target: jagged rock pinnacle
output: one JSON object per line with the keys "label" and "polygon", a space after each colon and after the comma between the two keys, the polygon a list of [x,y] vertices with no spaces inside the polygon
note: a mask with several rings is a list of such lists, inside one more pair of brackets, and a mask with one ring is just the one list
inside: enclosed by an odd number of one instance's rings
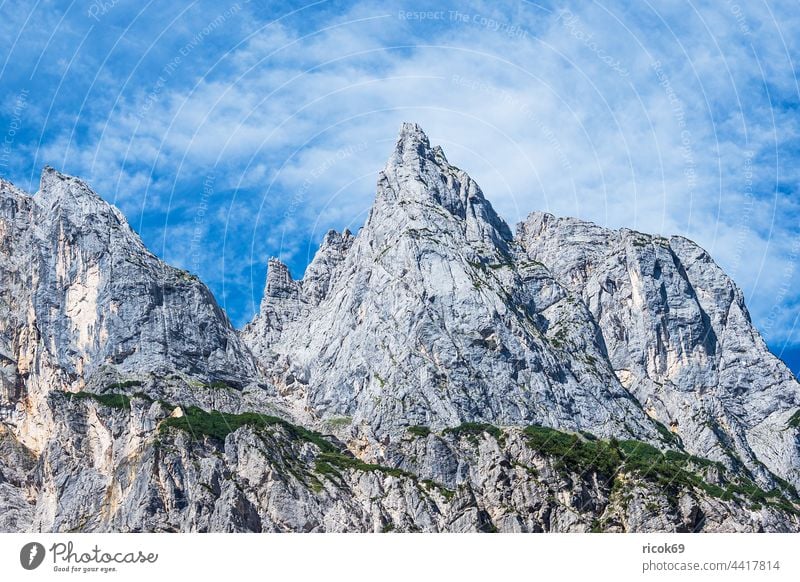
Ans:
{"label": "jagged rock pinnacle", "polygon": [[[439,146],[431,148],[428,138],[418,124],[404,123],[401,127],[396,146],[385,167],[379,174],[376,199],[365,227],[379,239],[389,233],[406,228],[431,228],[435,230],[462,230],[469,241],[492,247],[501,247],[501,252],[506,252],[505,246],[512,238],[511,231],[485,198],[479,186],[466,172],[450,164]],[[439,215],[437,208],[447,211],[447,215]],[[449,223],[451,217],[456,223]]]}
{"label": "jagged rock pinnacle", "polygon": [[284,298],[294,296],[297,294],[296,286],[289,270],[288,266],[278,259],[273,257],[269,259],[265,291],[265,296],[273,298]]}
{"label": "jagged rock pinnacle", "polygon": [[420,126],[415,123],[410,123],[406,122],[401,125],[394,153],[390,163],[400,164],[404,164],[426,158],[432,154],[429,139]]}
{"label": "jagged rock pinnacle", "polygon": [[114,207],[107,203],[82,179],[65,174],[49,166],[45,166],[41,173],[39,190],[34,199],[37,204],[48,212],[58,207],[64,215],[72,216],[74,220],[80,220],[80,216],[89,215],[103,216],[109,218],[116,223],[128,225],[125,217]]}

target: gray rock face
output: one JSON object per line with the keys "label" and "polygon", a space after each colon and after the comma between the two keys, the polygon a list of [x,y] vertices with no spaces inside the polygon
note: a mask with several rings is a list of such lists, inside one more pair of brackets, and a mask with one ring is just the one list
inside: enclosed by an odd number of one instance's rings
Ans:
{"label": "gray rock face", "polygon": [[26,323],[26,306],[30,303],[31,291],[30,255],[27,244],[30,229],[34,222],[34,204],[31,198],[4,180],[0,180],[0,275],[2,279],[0,290],[0,393],[5,401],[18,395],[23,386],[19,380],[19,362],[18,345]]}
{"label": "gray rock face", "polygon": [[[241,377],[253,375],[254,368],[227,318],[205,286],[191,274],[167,266],[147,250],[119,212],[108,205],[79,180],[61,175],[51,169],[45,169],[40,190],[34,199],[43,210],[44,220],[39,234],[43,242],[41,279],[37,288],[36,309],[51,312],[51,324],[43,327],[51,336],[62,369],[85,376],[104,363],[110,363],[127,372],[140,372],[161,366],[209,376]],[[58,292],[66,288],[65,301]]]}
{"label": "gray rock face", "polygon": [[379,177],[375,205],[359,234],[329,232],[302,280],[293,280],[286,265],[271,259],[260,314],[237,334],[205,286],[189,274],[169,267],[147,251],[121,215],[81,181],[46,168],[39,193],[31,197],[3,181],[0,188],[0,531],[498,531],[519,532],[646,531],[800,531],[798,383],[768,351],[749,319],[740,291],[699,247],[682,238],[663,239],[535,213],[513,234],[467,174],[450,163],[415,124],[404,124],[396,148]]}

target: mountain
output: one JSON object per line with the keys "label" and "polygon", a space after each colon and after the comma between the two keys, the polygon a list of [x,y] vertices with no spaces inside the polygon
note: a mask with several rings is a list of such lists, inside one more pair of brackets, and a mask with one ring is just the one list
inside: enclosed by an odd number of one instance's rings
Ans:
{"label": "mountain", "polygon": [[639,401],[649,416],[670,427],[687,451],[754,473],[763,483],[772,483],[770,471],[800,487],[800,452],[798,434],[790,428],[800,403],[799,383],[784,363],[774,356],[752,324],[740,290],[703,249],[684,237],[655,237],[625,229],[614,232],[577,219],[559,219],[549,214],[533,213],[518,229],[518,237],[531,258],[545,263],[566,287],[581,298],[601,331],[609,361],[621,383]]}
{"label": "mountain", "polygon": [[[289,397],[321,419],[352,419],[350,437],[393,442],[411,425],[424,425],[439,430],[471,420],[506,425],[542,424],[612,436],[658,439],[657,428],[617,379],[606,358],[599,330],[580,299],[554,279],[545,266],[529,258],[469,175],[451,165],[415,124],[404,124],[394,152],[378,179],[377,197],[365,225],[356,237],[329,233],[309,269],[310,278],[294,283],[283,265],[271,260],[261,313],[244,331],[244,340],[272,370],[272,381]],[[581,355],[570,357],[568,348]]]}
{"label": "mountain", "polygon": [[302,280],[294,280],[285,264],[271,258],[259,315],[240,332],[235,331],[207,288],[192,275],[164,264],[147,250],[120,213],[79,180],[45,168],[39,192],[32,196],[0,181],[0,509],[1,531],[800,531],[800,386],[752,326],[740,291],[701,248],[680,237],[665,239],[535,212],[512,233],[468,174],[452,165],[416,124],[403,124],[394,152],[379,176],[374,206],[359,233],[329,231]]}
{"label": "mountain", "polygon": [[50,412],[41,402],[52,389],[75,391],[83,389],[92,382],[139,381],[149,373],[162,375],[174,370],[186,376],[243,383],[255,376],[256,363],[205,285],[189,273],[167,266],[147,250],[119,211],[106,203],[82,181],[62,174],[48,167],[42,173],[39,191],[31,198],[4,181],[1,185],[3,251],[0,255],[2,321],[0,329],[0,353],[6,362],[0,378],[4,409],[19,429],[21,441],[37,452],[49,436],[41,424]]}

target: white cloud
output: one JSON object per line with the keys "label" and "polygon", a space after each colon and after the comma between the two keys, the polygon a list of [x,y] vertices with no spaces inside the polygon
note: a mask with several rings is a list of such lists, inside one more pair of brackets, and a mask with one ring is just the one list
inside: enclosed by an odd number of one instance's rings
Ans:
{"label": "white cloud", "polygon": [[[472,173],[502,215],[513,224],[537,208],[593,220],[605,225],[689,236],[710,250],[746,291],[755,318],[776,342],[792,332],[789,314],[774,315],[777,296],[784,306],[797,304],[796,273],[785,275],[785,264],[797,260],[792,251],[799,208],[783,192],[797,184],[797,85],[791,59],[797,59],[799,18],[789,4],[743,6],[736,14],[729,3],[690,4],[676,1],[650,6],[582,4],[539,8],[531,4],[461,3],[459,17],[430,23],[397,18],[403,4],[356,3],[346,15],[319,11],[294,16],[261,28],[246,14],[235,24],[251,37],[228,42],[219,54],[182,62],[181,77],[170,78],[155,99],[153,81],[125,94],[106,118],[93,119],[75,144],[68,131],[44,144],[38,159],[58,159],[69,147],[70,165],[131,214],[178,209],[190,217],[198,200],[185,194],[186,185],[216,167],[218,198],[215,202],[228,238],[207,246],[209,266],[204,272],[258,297],[263,281],[250,275],[250,264],[274,253],[301,262],[328,227],[359,226],[374,194],[375,174],[389,153],[400,120],[419,121],[435,142],[443,143],[450,160]],[[746,195],[746,175],[752,174],[753,196]],[[178,234],[186,225],[170,223],[165,229]],[[166,252],[183,263],[177,250]],[[166,63],[172,53],[159,52]],[[224,257],[225,272],[216,271]]]}

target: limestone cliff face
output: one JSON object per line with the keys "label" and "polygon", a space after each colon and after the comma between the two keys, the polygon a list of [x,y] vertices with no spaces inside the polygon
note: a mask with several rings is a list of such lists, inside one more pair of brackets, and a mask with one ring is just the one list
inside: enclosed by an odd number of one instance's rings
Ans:
{"label": "limestone cliff face", "polygon": [[769,353],[749,319],[741,293],[700,247],[680,237],[664,239],[534,212],[513,234],[468,175],[450,164],[416,124],[404,124],[394,151],[379,177],[375,204],[359,234],[329,232],[301,281],[293,279],[286,266],[272,258],[259,315],[238,334],[205,286],[190,274],[167,266],[147,250],[119,213],[82,182],[48,168],[34,197],[0,181],[0,531],[800,531],[799,462],[800,387],[782,363]]}
{"label": "limestone cliff face", "polygon": [[770,471],[800,486],[800,451],[797,432],[789,425],[800,404],[800,385],[784,364],[770,352],[750,320],[741,292],[701,247],[682,237],[660,238],[628,230],[611,231],[577,219],[560,219],[548,214],[534,213],[518,229],[518,237],[530,257],[547,265],[558,281],[582,299],[601,331],[609,361],[620,381],[640,402],[649,415],[670,427],[688,451],[752,471],[768,484]]}
{"label": "limestone cliff face", "polygon": [[47,398],[56,413],[47,447],[35,458],[6,433],[0,432],[0,502],[3,506],[0,523],[4,531],[90,531],[351,532],[428,531],[432,532],[747,531],[800,531],[800,522],[793,504],[712,462],[676,453],[668,458],[644,443],[623,440],[616,444],[552,431],[465,427],[439,434],[416,431],[403,438],[407,457],[396,466],[362,462],[339,442],[267,415],[244,421],[244,416],[228,415],[229,428],[208,429],[206,414],[139,395],[118,402],[53,392]]}
{"label": "limestone cliff face", "polygon": [[1,189],[3,214],[0,218],[0,232],[5,242],[0,257],[3,285],[0,291],[4,315],[0,332],[2,361],[2,406],[9,425],[17,427],[20,439],[38,451],[47,437],[48,408],[43,402],[49,390],[82,390],[94,376],[122,379],[138,378],[153,372],[164,374],[176,370],[188,376],[209,379],[225,379],[243,384],[255,375],[255,362],[207,288],[189,273],[167,266],[147,250],[119,211],[106,203],[82,181],[45,168],[39,191],[31,198],[4,182]]}

